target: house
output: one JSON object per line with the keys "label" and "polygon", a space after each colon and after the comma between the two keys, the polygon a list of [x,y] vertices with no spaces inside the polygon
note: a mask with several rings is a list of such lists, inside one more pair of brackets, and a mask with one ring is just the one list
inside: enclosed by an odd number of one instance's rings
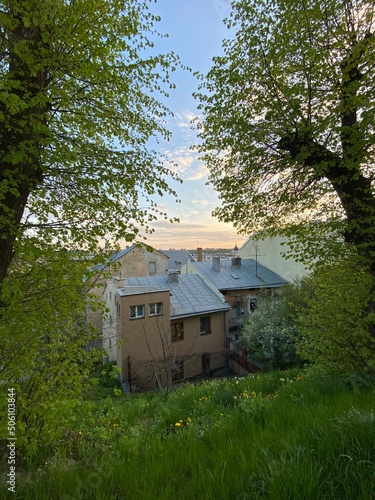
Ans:
{"label": "house", "polygon": [[125,277],[146,276],[163,275],[166,271],[168,267],[168,256],[161,251],[153,248],[143,243],[137,243],[115,253],[100,266],[98,266],[98,270],[111,269],[115,270],[117,276]]}
{"label": "house", "polygon": [[249,369],[246,362],[247,353],[238,342],[240,329],[249,315],[254,312],[265,295],[277,297],[282,287],[288,283],[285,279],[253,259],[243,259],[237,255],[229,259],[223,259],[215,255],[211,261],[189,262],[180,271],[187,274],[198,274],[212,289],[220,292],[230,306],[229,317],[229,329],[227,339],[227,347],[229,354],[229,366],[234,373],[245,374]]}
{"label": "house", "polygon": [[289,282],[254,259],[242,259],[238,256],[231,259],[223,259],[213,256],[212,261],[192,262],[188,262],[182,269],[182,274],[197,274],[202,277],[207,284],[213,289],[222,293],[226,300],[231,306],[231,311],[229,315],[229,327],[233,330],[238,330],[243,323],[247,315],[252,313],[256,308],[264,293],[272,293],[276,296],[280,288]]}
{"label": "house", "polygon": [[287,237],[278,236],[268,237],[264,239],[259,239],[256,234],[246,241],[238,251],[238,255],[243,259],[254,259],[259,263],[272,270],[287,280],[291,281],[296,278],[305,276],[309,270],[303,263],[299,262],[294,258],[289,255],[287,259],[285,256],[290,250]]}
{"label": "house", "polygon": [[[127,382],[132,390],[136,387],[144,390],[153,388],[158,384],[162,386],[211,372],[226,366],[226,340],[228,333],[228,313],[231,308],[220,293],[208,286],[199,275],[183,275],[173,272],[168,275],[115,279],[108,288],[112,331],[107,332],[106,342],[109,359],[116,358],[122,382]],[[112,340],[116,331],[116,343]]]}
{"label": "house", "polygon": [[168,258],[168,271],[176,271],[180,273],[183,266],[189,261],[194,260],[193,256],[191,255],[189,251],[185,250],[162,250],[163,254],[165,254]]}
{"label": "house", "polygon": [[[151,276],[162,275],[166,273],[168,265],[168,257],[163,253],[143,243],[138,243],[114,253],[101,264],[96,267],[98,273],[96,281],[92,285],[90,292],[92,295],[96,296],[98,301],[104,300],[105,303],[110,302],[108,299],[111,292],[107,291],[107,286],[111,282],[114,275],[122,277],[147,276]],[[95,311],[91,309],[86,312],[86,320],[95,327],[98,332],[103,334],[107,331],[112,331],[111,314],[103,315],[101,308]]]}

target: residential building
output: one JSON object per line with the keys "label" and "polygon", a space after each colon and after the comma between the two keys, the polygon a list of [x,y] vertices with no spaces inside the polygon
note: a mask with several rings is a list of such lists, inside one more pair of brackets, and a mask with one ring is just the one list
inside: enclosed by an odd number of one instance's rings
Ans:
{"label": "residential building", "polygon": [[296,278],[305,276],[309,271],[308,267],[291,256],[286,257],[290,249],[287,238],[280,236],[268,237],[264,239],[259,239],[255,233],[242,245],[237,254],[243,259],[254,259],[260,264],[270,269],[287,280],[291,281]]}
{"label": "residential building", "polygon": [[213,289],[221,292],[232,309],[229,316],[229,325],[231,329],[238,329],[243,323],[246,316],[254,311],[265,293],[273,293],[276,297],[281,287],[288,283],[285,279],[253,259],[242,259],[238,256],[231,259],[222,259],[219,257],[213,257],[212,261],[194,262],[189,262],[181,269],[183,274],[199,274],[209,286]]}
{"label": "residential building", "polygon": [[238,364],[246,365],[246,353],[237,341],[240,329],[248,317],[254,312],[265,295],[276,298],[279,294],[281,288],[288,283],[285,279],[253,259],[242,259],[236,256],[231,259],[223,259],[214,256],[211,261],[189,262],[180,270],[184,274],[199,274],[212,289],[220,292],[231,307],[229,314],[229,328],[227,340],[227,347],[230,354],[230,368],[237,373],[245,373]]}
{"label": "residential building", "polygon": [[193,256],[191,255],[189,251],[185,250],[162,250],[162,253],[168,257],[168,271],[176,271],[180,273],[183,266],[189,261],[194,260]]}
{"label": "residential building", "polygon": [[[143,243],[138,243],[116,252],[102,264],[97,266],[98,278],[92,287],[90,292],[98,297],[98,301],[104,300],[106,304],[112,302],[108,300],[111,292],[106,289],[111,282],[114,275],[122,277],[147,276],[153,276],[162,275],[166,273],[168,265],[168,257],[163,253]],[[87,312],[87,321],[94,325],[99,333],[106,333],[107,342],[103,347],[108,348],[109,341],[115,345],[115,336],[112,338],[107,334],[114,331],[113,315],[111,311],[107,315],[103,315],[101,309],[95,311],[91,310]]]}
{"label": "residential building", "polygon": [[[107,288],[112,330],[108,331],[105,339],[110,360],[116,358],[122,382],[127,382],[132,390],[136,387],[143,390],[154,388],[157,384],[166,385],[212,372],[226,366],[226,340],[228,333],[228,312],[231,308],[220,293],[207,285],[201,277],[194,275],[181,275],[174,272],[167,275],[116,279]],[[116,331],[116,343],[110,342],[114,335]]]}

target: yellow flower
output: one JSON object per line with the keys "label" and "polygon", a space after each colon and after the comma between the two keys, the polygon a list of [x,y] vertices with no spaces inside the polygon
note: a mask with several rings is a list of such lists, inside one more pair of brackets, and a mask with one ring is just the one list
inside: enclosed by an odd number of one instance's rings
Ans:
{"label": "yellow flower", "polygon": [[179,422],[175,423],[176,428],[177,427],[180,427],[182,425],[180,424],[182,423]]}

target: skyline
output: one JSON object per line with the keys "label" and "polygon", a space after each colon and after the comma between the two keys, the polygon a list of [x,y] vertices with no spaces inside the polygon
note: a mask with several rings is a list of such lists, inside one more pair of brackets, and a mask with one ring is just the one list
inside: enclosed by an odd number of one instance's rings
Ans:
{"label": "skyline", "polygon": [[179,70],[172,74],[172,80],[176,85],[176,89],[172,90],[166,103],[175,115],[167,120],[167,128],[173,133],[169,142],[161,142],[160,151],[178,165],[177,171],[184,184],[170,183],[177,193],[181,203],[167,197],[155,198],[159,210],[167,213],[169,218],[179,217],[180,223],[171,223],[163,219],[151,224],[156,233],[148,235],[146,242],[156,248],[195,248],[199,246],[206,248],[219,247],[228,248],[239,247],[247,240],[247,236],[238,235],[232,224],[220,222],[210,214],[220,203],[217,194],[211,186],[207,186],[208,172],[204,164],[198,158],[198,153],[190,149],[197,141],[197,135],[190,125],[191,120],[198,115],[197,102],[191,94],[198,90],[199,80],[192,74],[197,71],[204,74],[210,69],[213,57],[222,53],[222,41],[229,33],[222,20],[230,11],[230,4],[225,0],[192,0],[188,2],[175,2],[175,0],[160,0],[150,8],[153,13],[161,16],[161,22],[155,25],[159,32],[169,34],[167,39],[158,38],[155,47],[157,52],[174,52],[180,56],[182,64],[191,68],[191,72]]}

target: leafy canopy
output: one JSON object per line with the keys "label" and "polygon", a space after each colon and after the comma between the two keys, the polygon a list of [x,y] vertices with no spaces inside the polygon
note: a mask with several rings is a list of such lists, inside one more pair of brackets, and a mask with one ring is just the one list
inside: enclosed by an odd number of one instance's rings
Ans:
{"label": "leafy canopy", "polygon": [[367,257],[375,256],[375,206],[373,188],[375,143],[373,97],[375,89],[375,25],[374,2],[367,0],[290,0],[271,2],[259,0],[235,0],[227,23],[232,35],[223,42],[225,54],[214,59],[214,63],[196,95],[203,117],[197,125],[202,143],[198,147],[210,171],[210,182],[217,188],[223,204],[214,213],[220,220],[233,222],[240,232],[249,233],[253,231],[292,228],[312,219],[330,221],[330,231],[340,229],[345,238]]}
{"label": "leafy canopy", "polygon": [[170,136],[164,124],[170,111],[162,102],[172,87],[170,76],[179,60],[174,54],[155,55],[152,39],[158,35],[153,25],[159,20],[148,11],[148,1],[93,0],[89,2],[82,0],[5,0],[0,2],[0,27],[2,34],[0,45],[0,151],[0,231],[14,235],[27,228],[40,237],[67,244],[94,247],[100,238],[133,240],[143,226],[146,232],[151,231],[149,223],[160,215],[152,195],[176,194],[167,182],[177,178],[167,165],[167,161],[152,149],[152,141]]}

